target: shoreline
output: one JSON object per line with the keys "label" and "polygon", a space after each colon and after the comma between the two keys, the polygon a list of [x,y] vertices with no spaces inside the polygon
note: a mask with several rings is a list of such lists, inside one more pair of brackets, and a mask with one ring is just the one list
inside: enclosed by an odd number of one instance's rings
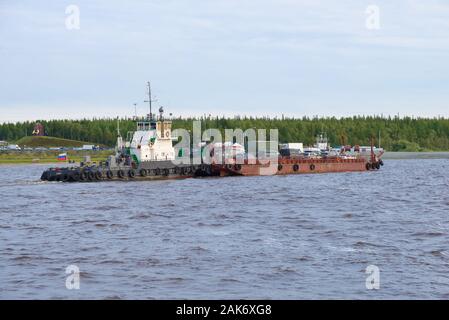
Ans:
{"label": "shoreline", "polygon": [[[386,160],[410,160],[443,159],[449,159],[449,152],[434,151],[436,152],[390,152],[386,151],[382,158]],[[58,165],[66,166],[70,164],[67,162],[61,162],[56,159],[47,158],[37,161],[29,157],[25,157],[21,160],[19,156],[11,159],[0,158],[0,166],[9,165]],[[107,157],[91,157],[91,162],[96,162],[105,161]],[[80,157],[77,157],[70,159],[75,161],[75,163],[79,163],[83,159]]]}
{"label": "shoreline", "polygon": [[85,156],[89,156],[92,162],[106,161],[109,155],[113,154],[110,150],[100,151],[59,151],[54,150],[50,151],[37,152],[21,151],[12,151],[0,152],[0,165],[3,164],[48,164],[67,163],[65,162],[58,161],[58,155],[65,152],[68,156],[68,160],[72,160],[76,162],[84,161],[83,160]]}
{"label": "shoreline", "polygon": [[449,159],[449,151],[441,152],[443,151],[437,151],[415,152],[411,152],[397,151],[399,152],[386,151],[382,158],[386,160],[396,160],[419,159]]}

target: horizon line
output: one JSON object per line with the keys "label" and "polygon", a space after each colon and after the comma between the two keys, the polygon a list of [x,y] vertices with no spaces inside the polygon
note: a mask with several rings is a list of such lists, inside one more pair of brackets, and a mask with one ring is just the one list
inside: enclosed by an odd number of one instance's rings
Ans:
{"label": "horizon line", "polygon": [[[404,115],[397,114],[393,115],[386,115],[382,114],[378,115],[368,115],[358,114],[341,116],[331,115],[333,116],[319,115],[310,116],[306,115],[300,116],[280,115],[246,115],[248,114],[241,115],[237,114],[232,116],[205,114],[203,115],[196,115],[184,116],[186,115],[164,117],[165,120],[201,120],[201,121],[214,119],[235,120],[249,119],[262,120],[275,120],[279,121],[292,120],[329,120],[333,119],[340,120],[352,119],[356,118],[361,119],[378,119],[385,120],[396,119],[403,120],[407,119],[416,120],[449,120],[449,116],[439,115],[430,116]],[[11,124],[19,124],[40,122],[63,121],[83,121],[106,120],[112,120],[133,121],[146,118],[144,116],[140,117],[130,116],[119,116],[115,117],[105,116],[103,117],[66,118],[43,118],[26,120],[8,121],[1,121],[0,125]]]}

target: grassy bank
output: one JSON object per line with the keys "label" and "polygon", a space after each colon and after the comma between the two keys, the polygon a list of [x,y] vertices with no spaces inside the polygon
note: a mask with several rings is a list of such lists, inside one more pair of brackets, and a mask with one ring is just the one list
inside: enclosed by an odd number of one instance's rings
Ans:
{"label": "grassy bank", "polygon": [[[43,163],[66,163],[57,160],[58,155],[61,151],[30,152],[19,152],[15,151],[5,152],[1,151],[0,154],[0,164],[20,164]],[[82,161],[84,156],[90,156],[92,161],[97,162],[106,160],[109,155],[113,154],[113,151],[67,151],[68,159],[73,160],[77,162]]]}
{"label": "grassy bank", "polygon": [[93,145],[94,143],[85,142],[81,141],[54,137],[46,136],[26,136],[16,141],[16,144],[22,147],[29,147],[33,148],[38,147],[43,147],[47,148],[56,147],[64,147],[68,148],[75,147],[81,147],[84,145]]}

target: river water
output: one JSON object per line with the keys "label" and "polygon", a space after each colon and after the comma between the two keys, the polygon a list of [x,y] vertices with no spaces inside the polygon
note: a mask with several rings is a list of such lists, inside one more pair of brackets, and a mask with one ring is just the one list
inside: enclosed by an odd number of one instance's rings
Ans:
{"label": "river water", "polygon": [[[396,299],[400,298],[449,299],[449,159],[411,159],[406,160],[385,160],[385,166],[377,172],[255,177],[206,178],[153,182],[114,182],[75,184],[40,182],[38,178],[47,165],[0,165],[0,299],[161,299],[176,298],[223,299],[334,299]],[[74,264],[80,271],[80,288],[71,290],[66,289],[66,268]],[[379,289],[367,290],[365,269],[371,265],[379,267]]]}

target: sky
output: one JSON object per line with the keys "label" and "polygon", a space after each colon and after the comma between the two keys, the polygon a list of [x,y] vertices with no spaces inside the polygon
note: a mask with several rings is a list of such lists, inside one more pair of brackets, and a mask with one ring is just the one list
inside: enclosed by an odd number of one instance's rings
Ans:
{"label": "sky", "polygon": [[[145,94],[147,81],[151,81],[156,106],[161,105],[174,116],[205,115],[301,116],[405,115],[421,117],[449,116],[449,0],[370,0],[324,1],[310,0],[172,0],[40,1],[0,0],[0,122],[62,118],[96,118],[134,115],[134,102],[140,115],[148,113]],[[73,6],[79,11],[78,21]]]}

